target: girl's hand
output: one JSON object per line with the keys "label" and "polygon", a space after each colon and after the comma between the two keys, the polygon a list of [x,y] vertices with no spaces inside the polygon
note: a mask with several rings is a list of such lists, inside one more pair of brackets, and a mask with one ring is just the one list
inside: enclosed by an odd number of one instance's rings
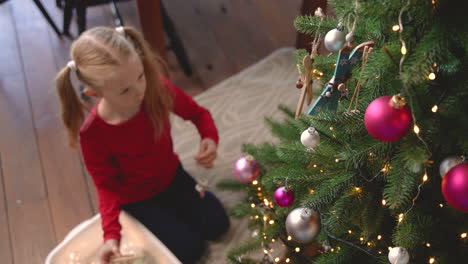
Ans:
{"label": "girl's hand", "polygon": [[197,162],[197,164],[205,168],[211,168],[213,167],[213,163],[216,158],[217,154],[217,146],[214,140],[213,140],[209,138],[204,138],[200,143],[200,148],[198,153],[194,158]]}
{"label": "girl's hand", "polygon": [[100,264],[109,264],[112,257],[119,257],[121,256],[119,248],[119,242],[115,239],[109,239],[104,242],[104,243],[99,251],[98,255]]}

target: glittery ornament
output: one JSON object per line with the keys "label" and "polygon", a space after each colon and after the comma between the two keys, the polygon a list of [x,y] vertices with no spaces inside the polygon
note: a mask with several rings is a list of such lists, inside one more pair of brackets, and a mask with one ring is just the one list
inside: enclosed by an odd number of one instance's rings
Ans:
{"label": "glittery ornament", "polygon": [[294,240],[301,243],[309,243],[319,234],[320,230],[320,218],[318,214],[314,211],[310,209],[306,208],[297,208],[292,210],[287,217],[285,225],[286,225],[286,230],[288,235]]}
{"label": "glittery ornament", "polygon": [[247,155],[249,156],[242,157],[236,161],[234,168],[234,173],[237,179],[242,182],[247,183],[251,182],[259,175],[260,171],[259,165],[257,161],[251,155]]}

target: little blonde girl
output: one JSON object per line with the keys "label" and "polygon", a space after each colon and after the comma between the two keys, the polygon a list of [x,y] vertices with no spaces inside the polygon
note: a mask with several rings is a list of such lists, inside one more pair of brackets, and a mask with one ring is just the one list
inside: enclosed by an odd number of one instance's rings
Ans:
{"label": "little blonde girl", "polygon": [[[183,168],[178,157],[174,152],[170,131],[169,112],[173,112],[184,119],[192,121],[201,135],[200,149],[195,158],[198,164],[206,168],[211,168],[216,157],[218,133],[210,113],[164,76],[156,55],[150,50],[149,45],[137,31],[130,27],[109,28],[97,27],[84,32],[71,46],[71,61],[57,74],[56,83],[62,110],[62,119],[68,133],[69,144],[75,148],[79,143],[86,167],[97,189],[105,241],[99,252],[100,263],[109,263],[111,257],[119,256],[120,226],[118,219],[120,211],[125,210],[141,222],[177,256],[182,263],[195,263],[203,253],[205,241],[216,239],[228,230],[229,220],[219,200],[211,192],[201,195],[195,189],[195,181]],[[83,92],[87,95],[96,97],[98,101],[85,118],[82,104],[71,82],[72,74],[86,87]]]}

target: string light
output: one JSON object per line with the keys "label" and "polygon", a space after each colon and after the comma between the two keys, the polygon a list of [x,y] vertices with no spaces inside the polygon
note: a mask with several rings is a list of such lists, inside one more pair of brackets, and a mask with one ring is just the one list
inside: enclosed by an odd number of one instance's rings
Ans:
{"label": "string light", "polygon": [[431,264],[435,262],[435,258],[432,257],[429,259],[429,263]]}
{"label": "string light", "polygon": [[317,166],[317,164],[313,164],[313,167],[316,168]]}
{"label": "string light", "polygon": [[352,230],[348,230],[348,233],[351,234],[352,234]]}
{"label": "string light", "polygon": [[263,218],[264,221],[267,221],[268,219],[265,215]]}
{"label": "string light", "polygon": [[300,252],[300,248],[298,247],[296,247],[295,250],[296,252]]}
{"label": "string light", "polygon": [[419,127],[415,124],[413,130],[415,134],[419,134],[420,132],[420,131]]}
{"label": "string light", "polygon": [[426,243],[426,246],[429,247],[432,245],[430,243]]}
{"label": "string light", "polygon": [[442,208],[445,206],[443,204],[439,204],[439,207]]}
{"label": "string light", "polygon": [[386,200],[382,200],[382,204],[384,207],[387,203],[386,202]]}
{"label": "string light", "polygon": [[428,180],[428,176],[426,172],[423,177],[423,182],[426,182]]}
{"label": "string light", "polygon": [[291,241],[292,239],[291,235],[290,237],[289,235],[287,238],[288,241]]}
{"label": "string light", "polygon": [[255,204],[253,202],[251,205],[252,208],[255,208]]}
{"label": "string light", "polygon": [[280,260],[279,256],[278,258],[277,256],[275,259],[275,262],[279,262]]}
{"label": "string light", "polygon": [[395,32],[399,30],[400,30],[400,26],[398,25],[393,25],[392,27],[392,31],[396,31]]}
{"label": "string light", "polygon": [[404,215],[402,212],[400,215],[399,213],[399,217],[398,221],[401,222],[403,221]]}
{"label": "string light", "polygon": [[365,240],[364,239],[363,237],[360,237],[360,240],[361,242]]}
{"label": "string light", "polygon": [[272,225],[276,222],[274,220],[270,220],[269,223],[271,225]]}
{"label": "string light", "polygon": [[370,242],[368,242],[367,245],[370,246],[373,244]]}
{"label": "string light", "polygon": [[321,169],[320,172],[323,173],[325,171]]}
{"label": "string light", "polygon": [[331,126],[328,128],[332,131],[334,128]]}
{"label": "string light", "polygon": [[379,240],[381,240],[382,236],[380,235],[378,235],[377,238]]}
{"label": "string light", "polygon": [[432,112],[436,113],[438,111],[438,107],[439,106],[435,105],[431,108]]}
{"label": "string light", "polygon": [[286,258],[285,262],[288,263],[290,262],[290,259],[288,258]]}
{"label": "string light", "polygon": [[339,159],[335,159],[335,162],[338,163],[339,161]]}
{"label": "string light", "polygon": [[258,219],[260,217],[257,215],[255,215],[255,219]]}
{"label": "string light", "polygon": [[404,56],[407,52],[407,50],[405,45],[404,44],[401,48],[401,52]]}
{"label": "string light", "polygon": [[260,190],[263,188],[259,187],[257,189],[258,191],[262,191]]}
{"label": "string light", "polygon": [[314,189],[310,189],[309,192],[311,194],[312,194],[316,191]]}
{"label": "string light", "polygon": [[355,191],[359,193],[360,191],[361,193],[361,188],[357,187],[353,188],[355,189]]}
{"label": "string light", "polygon": [[257,179],[256,181],[255,179],[252,183],[253,185],[257,185],[258,183]]}
{"label": "string light", "polygon": [[265,249],[263,250],[264,254],[268,254],[268,251]]}
{"label": "string light", "polygon": [[434,80],[436,78],[436,74],[432,72],[428,75],[428,79],[430,80]]}
{"label": "string light", "polygon": [[465,238],[467,237],[467,233],[463,233],[459,236],[464,239]]}

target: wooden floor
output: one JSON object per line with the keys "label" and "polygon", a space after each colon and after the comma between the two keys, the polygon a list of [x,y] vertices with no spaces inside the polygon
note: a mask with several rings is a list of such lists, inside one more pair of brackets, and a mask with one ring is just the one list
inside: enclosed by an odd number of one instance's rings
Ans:
{"label": "wooden floor", "polygon": [[[49,251],[76,225],[96,213],[95,191],[82,165],[79,153],[65,146],[64,133],[58,118],[59,106],[54,92],[53,81],[54,75],[69,59],[70,39],[57,37],[31,0],[10,0],[0,6],[0,117],[0,264],[15,264],[43,263]],[[190,79],[184,76],[173,55],[169,53],[169,63],[173,80],[189,93],[195,95],[249,66],[278,48],[293,45],[295,41],[295,31],[292,26],[293,20],[299,10],[300,0],[164,0],[167,9],[184,43],[195,74]],[[88,26],[106,25],[113,26],[109,6],[88,8]],[[131,25],[140,28],[135,1],[119,4],[126,25]],[[60,28],[62,23],[62,11],[55,7],[55,0],[41,0]]]}

